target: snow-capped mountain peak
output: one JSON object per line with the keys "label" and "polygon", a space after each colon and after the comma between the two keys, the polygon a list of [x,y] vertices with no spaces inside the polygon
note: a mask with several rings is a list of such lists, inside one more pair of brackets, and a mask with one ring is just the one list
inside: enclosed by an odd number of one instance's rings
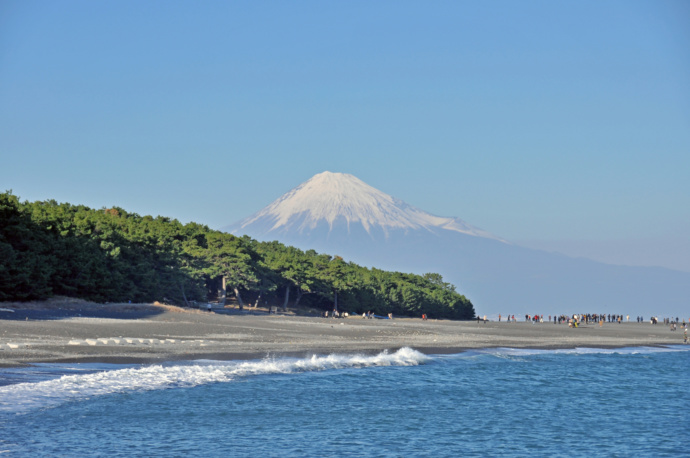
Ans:
{"label": "snow-capped mountain peak", "polygon": [[260,241],[277,241],[301,250],[340,256],[347,261],[370,267],[399,272],[411,272],[421,275],[428,272],[436,272],[479,306],[496,314],[511,310],[517,315],[535,311],[579,310],[584,303],[596,309],[619,313],[644,314],[651,303],[660,303],[677,310],[687,310],[688,274],[655,268],[636,268],[606,265],[583,259],[573,259],[562,255],[524,248],[501,240],[458,219],[435,216],[407,204],[366,184],[352,175],[325,172],[317,175],[287,193],[254,215],[224,229],[238,235],[246,235]]}
{"label": "snow-capped mountain peak", "polygon": [[425,229],[433,232],[439,229],[443,229],[480,237],[497,238],[456,218],[438,217],[425,212],[370,186],[352,175],[343,173],[334,173],[326,171],[318,174],[285,194],[257,213],[239,222],[233,232],[241,232],[245,229],[261,227],[261,232],[268,233],[294,231],[304,234],[325,222],[331,231],[336,224],[346,222],[348,229],[354,224],[360,224],[368,234],[374,228],[381,229],[385,235],[392,230],[412,230]]}

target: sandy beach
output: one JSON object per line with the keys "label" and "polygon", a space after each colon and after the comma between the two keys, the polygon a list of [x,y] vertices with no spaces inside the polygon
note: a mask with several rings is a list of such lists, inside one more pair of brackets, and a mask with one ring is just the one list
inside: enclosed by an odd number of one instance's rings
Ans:
{"label": "sandy beach", "polygon": [[184,309],[169,306],[118,304],[92,304],[81,301],[54,301],[49,303],[0,304],[0,367],[10,367],[42,362],[88,362],[149,363],[176,360],[215,359],[221,360],[262,358],[268,356],[303,356],[332,353],[370,353],[409,347],[428,353],[454,353],[470,349],[498,347],[555,349],[560,348],[593,347],[603,348],[637,346],[677,345],[683,343],[683,329],[673,332],[666,325],[644,322],[590,324],[573,329],[564,324],[516,322],[469,322],[404,318],[390,320],[351,318],[339,319],[265,313],[260,311],[245,313],[230,309],[219,309],[215,312]]}

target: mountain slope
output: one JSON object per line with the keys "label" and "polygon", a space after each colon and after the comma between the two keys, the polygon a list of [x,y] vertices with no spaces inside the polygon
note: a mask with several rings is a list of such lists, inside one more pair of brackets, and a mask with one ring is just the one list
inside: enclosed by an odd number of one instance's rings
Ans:
{"label": "mountain slope", "polygon": [[690,274],[661,268],[616,266],[517,246],[506,242],[459,219],[434,216],[381,192],[350,175],[323,172],[290,191],[259,212],[225,229],[239,235],[246,234],[259,240],[275,240],[304,249],[311,249],[339,256],[362,265],[421,274],[428,272],[439,272],[472,301],[478,314],[532,314],[613,313],[635,316],[640,315],[687,316],[690,293]]}
{"label": "mountain slope", "polygon": [[349,230],[355,225],[359,225],[370,235],[380,232],[387,236],[391,230],[413,231],[422,229],[432,232],[440,230],[448,230],[478,236],[491,238],[495,237],[456,218],[437,217],[405,203],[368,185],[352,175],[340,173],[322,172],[287,193],[257,213],[228,228],[233,232],[249,231],[260,235],[297,233],[307,235],[325,224],[330,231],[338,230],[338,226],[343,226]]}

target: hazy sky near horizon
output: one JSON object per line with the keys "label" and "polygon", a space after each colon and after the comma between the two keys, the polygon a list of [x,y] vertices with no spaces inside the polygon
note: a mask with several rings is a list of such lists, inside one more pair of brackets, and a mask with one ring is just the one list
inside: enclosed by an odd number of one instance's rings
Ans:
{"label": "hazy sky near horizon", "polygon": [[549,1],[397,1],[297,2],[61,1],[4,0],[0,5],[0,185],[26,201],[53,199],[97,208],[116,206],[141,214],[162,215],[219,228],[254,213],[284,193],[322,171],[351,173],[376,188],[439,216],[455,216],[513,242],[613,263],[662,266],[690,271],[690,2],[661,0]]}

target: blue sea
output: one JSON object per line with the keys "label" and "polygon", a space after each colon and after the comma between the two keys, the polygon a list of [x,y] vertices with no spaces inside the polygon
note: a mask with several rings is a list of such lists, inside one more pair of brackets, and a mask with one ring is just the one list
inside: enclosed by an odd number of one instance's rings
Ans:
{"label": "blue sea", "polygon": [[448,355],[424,355],[410,348],[373,355],[320,355],[303,358],[270,358],[252,361],[198,361],[157,365],[42,364],[27,368],[0,369],[0,455],[24,457],[49,456],[178,456],[300,456],[568,456],[690,456],[690,353],[687,345],[658,348],[543,350],[492,349]]}

